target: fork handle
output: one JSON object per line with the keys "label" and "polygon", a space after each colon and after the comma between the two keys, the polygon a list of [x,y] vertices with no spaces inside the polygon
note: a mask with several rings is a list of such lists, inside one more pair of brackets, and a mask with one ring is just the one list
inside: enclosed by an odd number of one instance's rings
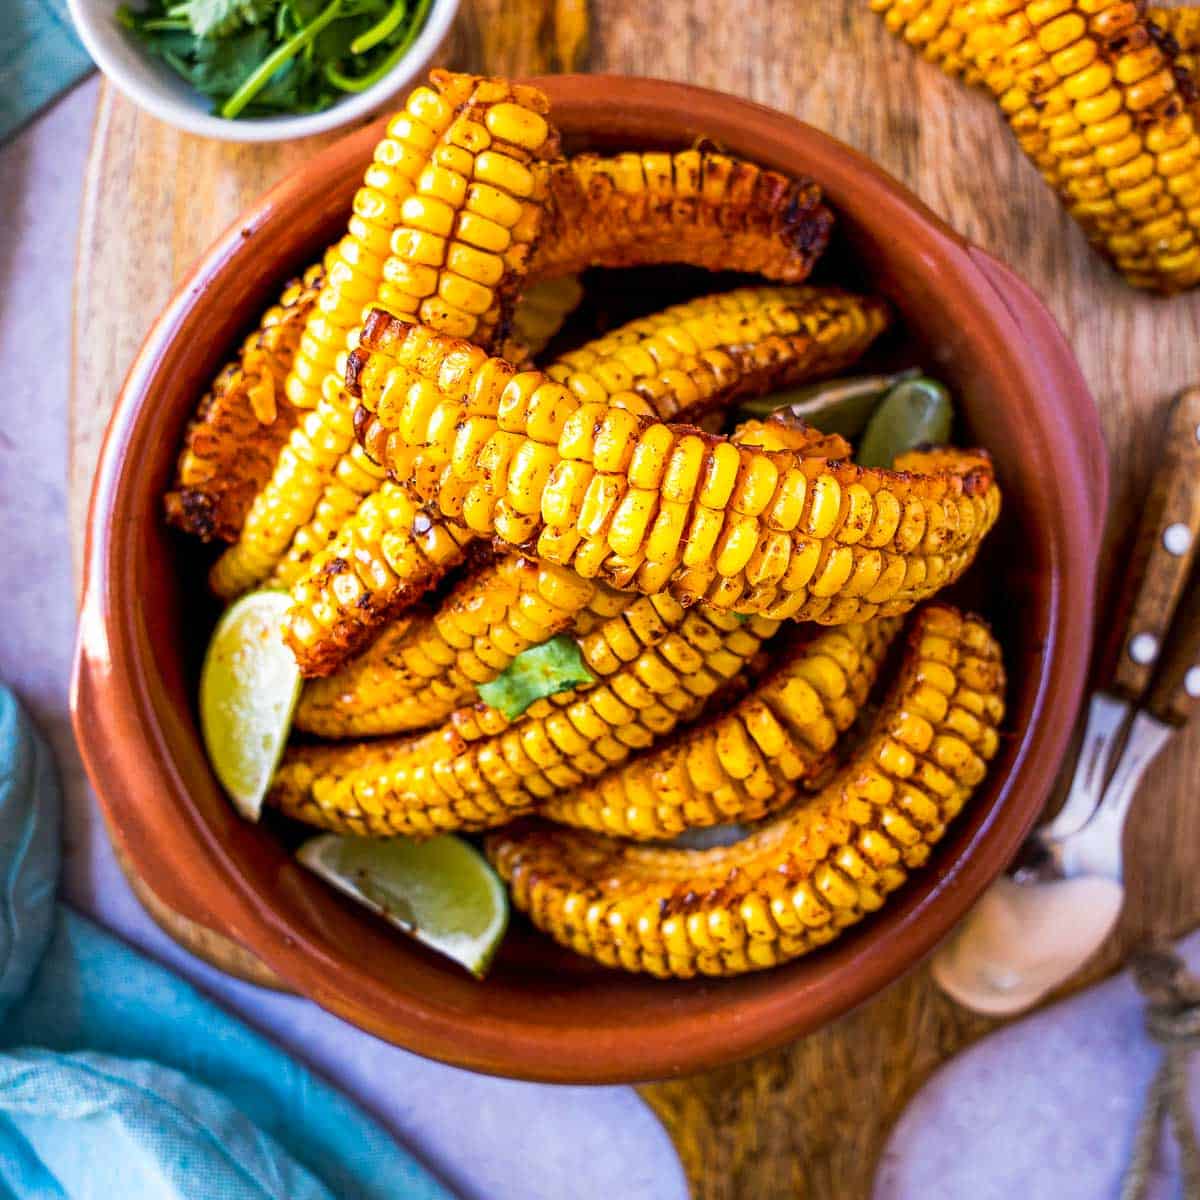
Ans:
{"label": "fork handle", "polygon": [[1132,601],[1130,616],[1117,661],[1111,690],[1128,702],[1137,703],[1146,692],[1193,561],[1200,536],[1200,387],[1189,388],[1176,397],[1171,407],[1162,459],[1145,505],[1142,523],[1128,571],[1129,578],[1141,581]]}
{"label": "fork handle", "polygon": [[1171,725],[1180,726],[1186,723],[1200,704],[1200,575],[1181,601],[1178,614],[1166,641],[1145,707],[1160,720]]}

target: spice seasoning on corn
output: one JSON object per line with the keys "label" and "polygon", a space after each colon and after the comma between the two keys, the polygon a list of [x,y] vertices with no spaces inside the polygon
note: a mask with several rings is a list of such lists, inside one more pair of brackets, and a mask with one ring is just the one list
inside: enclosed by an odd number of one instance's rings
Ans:
{"label": "spice seasoning on corn", "polygon": [[[354,345],[364,311],[375,303],[459,336],[487,337],[505,321],[541,218],[542,196],[532,162],[556,153],[557,139],[544,118],[549,106],[541,91],[501,81],[434,71],[434,88],[418,88],[391,122],[357,193],[348,233],[331,254],[326,281],[286,387],[293,404],[308,410],[281,453],[272,479],[256,498],[238,541],[216,565],[209,580],[217,594],[228,598],[276,572],[275,584],[290,583],[381,476],[363,456],[349,453],[354,443],[353,406],[346,401],[343,385],[344,353]],[[291,547],[289,568],[276,566]]]}
{"label": "spice seasoning on corn", "polygon": [[179,528],[204,540],[236,540],[253,499],[270,478],[279,452],[300,414],[286,395],[286,384],[308,319],[324,281],[324,269],[318,263],[287,284],[277,304],[266,310],[256,331],[245,340],[237,360],[229,364],[219,373],[186,429],[173,489],[165,495],[166,518]]}
{"label": "spice seasoning on corn", "polygon": [[[827,289],[795,288],[747,288],[691,301],[630,323],[559,359],[546,370],[564,396],[584,397],[594,410],[609,408],[619,415],[668,417],[722,409],[743,397],[835,370],[854,362],[884,327],[889,315],[883,303]],[[414,599],[420,585],[421,558],[411,553],[386,555],[380,505],[367,502],[343,527],[337,538],[316,554],[307,573],[292,587],[294,603],[286,632],[306,675],[328,674],[369,639],[386,618]],[[486,533],[463,513],[450,517],[434,503],[411,512],[390,501],[386,508],[407,523],[420,511],[427,539],[453,527],[452,539],[460,548],[473,534]],[[457,377],[462,385],[483,353],[467,343],[446,343],[456,347],[434,368],[435,381]],[[401,527],[391,526],[391,540],[406,548],[415,539]],[[448,475],[443,482],[449,505],[461,491],[460,481]],[[408,376],[397,374],[388,387],[396,395],[409,385]],[[394,476],[415,487],[416,481],[407,469],[395,466]],[[434,380],[419,385],[426,398],[435,398]],[[487,372],[510,372],[509,365],[495,359]],[[377,325],[381,346],[391,337]],[[448,437],[459,417],[449,414]],[[619,573],[608,581],[624,587]]]}
{"label": "spice seasoning on corn", "polygon": [[[934,451],[909,454],[891,471],[753,448],[587,399],[533,371],[522,373],[474,348],[376,312],[367,319],[362,342],[350,358],[349,388],[362,399],[359,426],[367,452],[453,520],[516,547],[536,547],[537,555],[613,585],[647,593],[668,590],[685,604],[701,599],[718,608],[833,624],[903,613],[961,575],[998,514],[1000,501],[989,458],[981,452]],[[452,394],[440,388],[442,365],[452,361],[460,381]]]}
{"label": "spice seasoning on corn", "polygon": [[636,846],[590,832],[538,826],[499,831],[488,838],[487,853],[534,924],[568,948],[606,964],[662,977],[727,976],[773,966],[822,946],[881,905],[930,852],[983,776],[998,747],[998,726],[1003,714],[1004,674],[999,647],[984,623],[944,605],[929,605],[913,617],[904,662],[864,745],[815,797],[806,798],[733,846],[705,851]]}
{"label": "spice seasoning on corn", "polygon": [[967,73],[992,91],[1020,144],[1097,249],[1109,257],[1131,285],[1171,294],[1200,283],[1200,140],[1196,126],[1197,81],[1181,58],[1181,37],[1193,48],[1196,21],[1162,9],[1146,15],[1131,0],[980,0],[972,4],[947,6],[944,0],[872,0],[892,29],[929,51],[955,19],[970,26],[958,52],[929,54],[953,73]]}
{"label": "spice seasoning on corn", "polygon": [[[436,72],[390,123],[356,198],[347,236],[284,295],[215,383],[188,430],[167,515],[185,529],[235,542],[211,571],[212,588],[226,598],[261,581],[291,590],[281,634],[307,679],[295,715],[297,730],[342,743],[298,740],[286,750],[265,799],[286,816],[342,833],[387,838],[510,828],[489,836],[489,855],[537,927],[598,962],[661,976],[734,975],[802,955],[871,911],[923,860],[986,771],[1003,713],[1004,667],[987,626],[942,604],[924,604],[911,619],[905,652],[864,742],[847,757],[844,744],[885,670],[905,613],[960,577],[997,517],[1001,496],[986,452],[911,445],[949,436],[950,396],[929,380],[908,381],[937,395],[937,422],[859,385],[852,429],[871,431],[857,448],[762,399],[778,389],[834,375],[865,353],[892,318],[884,300],[804,284],[834,222],[817,186],[708,149],[562,158],[542,93],[507,81]],[[1124,268],[1176,287],[1190,269],[1191,145],[1171,106],[1192,85],[1177,60],[1200,36],[1185,18],[1144,22],[1116,0],[871,0],[892,29],[950,72],[994,91],[1038,165],[1086,212]],[[529,367],[580,304],[584,269],[662,263],[753,272],[774,282],[691,299],[606,332],[537,371]],[[738,845],[707,852],[635,845],[704,826],[766,821]],[[1168,185],[1143,187],[1128,165],[1146,152]],[[1100,113],[1081,81],[1115,94],[1117,109]],[[1086,54],[1098,44],[1111,79]],[[858,465],[869,452],[892,469]]]}

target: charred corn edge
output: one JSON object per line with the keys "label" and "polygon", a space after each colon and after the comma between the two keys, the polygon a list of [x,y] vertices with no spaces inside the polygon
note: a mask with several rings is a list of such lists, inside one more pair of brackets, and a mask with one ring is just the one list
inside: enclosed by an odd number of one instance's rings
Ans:
{"label": "charred corn edge", "polygon": [[[610,686],[584,695],[570,710],[522,720],[498,735],[467,744],[449,724],[414,739],[388,739],[348,746],[297,747],[286,754],[267,799],[289,815],[327,828],[386,836],[427,836],[446,831],[469,831],[495,827],[526,811],[559,787],[571,786],[625,758],[697,711],[703,699],[685,686],[683,669],[648,650],[610,679]],[[718,613],[710,619],[695,617],[704,632],[683,627],[681,642],[700,667],[689,673],[689,683],[706,670],[715,680],[733,676],[777,629],[775,622],[756,619],[744,625]]]}
{"label": "charred corn edge", "polygon": [[277,302],[263,314],[255,331],[245,339],[237,357],[222,369],[201,401],[184,434],[173,487],[164,497],[168,522],[205,540],[235,540],[255,494],[269,478],[279,449],[299,414],[285,395],[285,382],[295,356],[307,316],[315,303],[325,274],[320,262],[286,284]]}
{"label": "charred corn edge", "polygon": [[332,676],[306,684],[295,717],[296,728],[324,736],[339,738],[394,733],[431,726],[474,697],[477,685],[495,678],[524,650],[574,626],[585,611],[608,612],[619,599],[605,587],[578,578],[570,570],[517,555],[502,558],[459,581],[435,612],[418,614],[394,637],[385,632],[367,650]]}
{"label": "charred corn edge", "polygon": [[695,726],[681,737],[647,751],[604,776],[577,789],[556,793],[538,809],[539,815],[566,825],[642,840],[670,838],[687,829],[762,819],[794,798],[797,786],[819,776],[833,761],[837,739],[857,718],[901,621],[892,618],[824,631],[795,647],[784,662],[754,684],[753,691],[727,710]]}
{"label": "charred corn edge", "polygon": [[553,166],[549,173],[549,198],[545,227],[530,274],[534,279],[574,273],[591,266],[625,266],[657,262],[681,262],[714,269],[735,269],[761,274],[770,279],[794,283],[806,278],[827,243],[833,222],[818,185],[805,177],[790,178],[727,155],[690,150],[676,153],[630,152],[606,158],[588,153]]}
{"label": "charred corn edge", "polygon": [[315,556],[309,572],[292,588],[292,604],[285,618],[283,634],[305,676],[328,675],[367,643],[377,630],[417,600],[449,570],[461,563],[473,535],[462,526],[419,503],[403,488],[387,482],[362,499],[354,517],[331,545]]}
{"label": "charred corn edge", "polygon": [[[692,301],[633,322],[569,354],[548,369],[576,394],[630,411],[669,417],[685,410],[691,414],[764,389],[837,369],[856,359],[886,323],[888,312],[881,302],[860,299],[831,289],[791,288],[745,288]],[[388,586],[403,587],[409,600],[419,593],[419,577],[378,561],[385,535],[382,527],[364,539],[359,526],[378,524],[380,504],[363,502],[365,515],[356,515],[343,525],[336,539],[314,556],[305,575],[292,586],[293,604],[288,637],[306,674],[326,674],[335,669],[397,605],[388,595]],[[441,365],[457,379],[466,380],[483,352],[460,342],[461,353]],[[342,578],[351,563],[363,587]],[[462,526],[456,526],[455,540],[464,543]],[[402,527],[392,533],[393,540],[405,536]]]}
{"label": "charred corn edge", "polygon": [[[430,75],[436,91],[423,87],[411,93],[404,111],[391,120],[357,195],[347,237],[333,250],[325,283],[288,382],[288,395],[298,407],[311,409],[293,431],[270,480],[252,504],[238,542],[218,561],[210,575],[210,587],[227,599],[267,577],[320,506],[330,484],[337,486],[292,566],[276,582],[289,583],[300,574],[315,547],[323,546],[374,481],[360,463],[342,464],[353,443],[352,409],[342,397],[340,355],[352,348],[363,309],[371,303],[391,304],[406,312],[403,290],[385,282],[388,266],[413,256],[393,253],[389,241],[397,230],[432,238],[446,221],[453,225],[485,195],[477,221],[493,223],[494,206],[510,196],[529,173],[522,162],[557,142],[542,114],[549,110],[545,95],[530,87],[436,70]],[[436,275],[434,307],[417,306],[422,318],[444,326],[464,304],[479,306],[477,283],[447,269]],[[510,276],[524,265],[519,255],[501,267]],[[441,195],[449,190],[460,202],[452,207]],[[458,168],[464,168],[463,155],[469,160],[471,181]],[[527,216],[522,224],[536,232],[536,225]]]}
{"label": "charred corn edge", "polygon": [[[959,576],[998,514],[999,498],[989,458],[981,451],[943,451],[909,455],[902,470],[890,471],[733,445],[729,440],[606,406],[592,405],[534,371],[517,375],[501,360],[489,360],[474,348],[375,312],[368,321],[361,347],[351,356],[350,387],[361,397],[360,424],[367,450],[448,515],[508,544],[537,546],[538,555],[619,587],[651,594],[666,588],[685,606],[702,599],[717,608],[838,624],[904,612]],[[438,388],[443,365],[455,375],[454,394]],[[391,398],[380,408],[380,391],[387,386]]]}
{"label": "charred corn edge", "polygon": [[930,605],[914,619],[903,666],[864,746],[819,794],[794,806],[736,845],[707,852],[634,846],[599,834],[541,826],[497,832],[487,839],[487,855],[510,885],[514,902],[543,930],[565,946],[608,965],[661,976],[730,975],[768,967],[811,951],[876,909],[921,864],[984,776],[996,749],[1003,710],[1004,675],[1000,649],[984,623],[941,605]]}

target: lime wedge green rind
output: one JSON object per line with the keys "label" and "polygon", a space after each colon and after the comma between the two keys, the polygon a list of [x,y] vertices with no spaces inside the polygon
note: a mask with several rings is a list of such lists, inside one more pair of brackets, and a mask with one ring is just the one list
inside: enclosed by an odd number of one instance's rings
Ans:
{"label": "lime wedge green rind", "polygon": [[536,700],[568,690],[579,685],[594,682],[594,676],[584,663],[579,646],[572,637],[560,634],[517,655],[510,664],[496,679],[478,686],[477,692],[483,702],[497,709],[510,721],[523,714]]}
{"label": "lime wedge green rind", "polygon": [[900,383],[882,400],[869,421],[858,448],[856,463],[868,467],[890,467],[895,458],[922,445],[944,445],[949,443],[954,414],[953,404],[947,389],[935,380],[922,377]]}
{"label": "lime wedge green rind", "polygon": [[329,884],[422,943],[460,964],[478,978],[483,978],[503,938],[510,917],[507,891],[490,865],[471,844],[450,834],[428,840],[363,838],[325,833],[308,841],[296,852],[299,861]]}
{"label": "lime wedge green rind", "polygon": [[893,388],[906,380],[914,378],[920,373],[913,368],[893,374],[858,376],[828,380],[774,393],[746,401],[739,410],[739,419],[769,417],[772,413],[785,411],[788,416],[800,419],[825,434],[840,434],[848,439],[861,433],[881,399]]}
{"label": "lime wedge green rind", "polygon": [[208,645],[201,673],[199,702],[202,733],[212,768],[240,814],[252,822],[259,819],[264,797],[286,744],[302,681],[293,654],[282,640],[281,627],[291,599],[285,591],[256,591],[241,598],[223,613]]}

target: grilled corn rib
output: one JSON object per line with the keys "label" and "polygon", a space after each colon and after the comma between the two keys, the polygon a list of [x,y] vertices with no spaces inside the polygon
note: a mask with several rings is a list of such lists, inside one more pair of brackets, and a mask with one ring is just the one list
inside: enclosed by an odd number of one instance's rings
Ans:
{"label": "grilled corn rib", "polygon": [[983,83],[996,97],[1021,146],[1081,226],[1089,241],[1110,259],[1131,285],[1171,293],[1200,283],[1200,140],[1196,127],[1197,82],[1178,60],[1181,45],[1168,27],[1175,25],[1185,37],[1192,37],[1190,22],[1165,16],[1166,26],[1144,15],[1132,0],[979,0],[984,27],[976,32],[975,63]]}
{"label": "grilled corn rib", "polygon": [[999,49],[1002,35],[986,13],[986,0],[869,0],[871,9],[882,15],[888,29],[918,50],[947,73],[973,85],[983,83],[982,69]]}
{"label": "grilled corn rib", "polygon": [[231,541],[236,538],[255,495],[270,477],[279,451],[297,420],[298,410],[286,396],[286,385],[304,329],[324,281],[324,268],[318,263],[287,284],[277,304],[267,310],[255,331],[244,342],[238,357],[220,372],[187,428],[177,465],[174,489],[165,495],[166,516],[172,524],[207,541],[215,539]]}
{"label": "grilled corn rib", "polygon": [[[582,640],[584,659],[598,677],[604,674],[607,664],[629,657],[630,635],[623,625],[659,623],[651,599],[631,599],[585,579],[567,568],[509,555],[461,581],[435,611],[409,615],[385,629],[373,644],[332,676],[307,683],[294,718],[299,729],[335,739],[388,734],[429,726],[472,698],[477,685],[494,678],[523,650],[567,629]],[[747,421],[734,436],[750,445],[783,440],[788,448],[848,457],[851,448],[840,438],[802,425]],[[472,723],[495,733],[509,724],[496,712],[478,704],[471,712]],[[618,618],[600,629],[596,646],[588,636],[602,617]],[[676,602],[665,599],[658,603],[677,609]]]}
{"label": "grilled corn rib", "polygon": [[[422,298],[434,285],[443,248],[428,221],[396,230],[378,294],[380,305],[399,315],[410,314],[437,329],[469,338],[491,351],[504,306],[496,304],[476,323],[468,299],[482,306],[487,286],[498,281],[498,293],[509,296],[525,272],[531,242],[538,233],[545,194],[552,190],[558,207],[539,239],[539,274],[547,280],[594,265],[685,261],[715,269],[741,269],[790,283],[804,279],[827,242],[833,218],[811,180],[795,181],[727,156],[690,151],[674,155],[586,156],[537,172],[515,163],[487,177],[497,186],[487,194],[505,221],[514,217],[510,244],[501,248],[505,234],[480,220],[461,236],[468,244],[453,241],[446,262],[456,268],[455,254],[469,256],[461,270],[472,272],[474,295],[463,294],[467,281],[443,273],[439,297],[445,292],[446,279],[457,280],[455,299],[467,313]],[[379,476],[356,446],[346,446],[350,423],[340,409],[328,423],[323,453],[340,455],[324,472],[333,477],[269,578],[274,586],[290,586],[339,529]],[[507,154],[546,157],[557,143],[543,122],[528,131],[524,144],[504,148]],[[461,136],[448,151],[470,159],[463,147],[489,132]],[[454,168],[469,178],[468,162],[454,162],[434,183],[455,179]],[[476,132],[484,128],[461,115],[445,136],[452,142],[459,124]],[[522,351],[512,340],[503,349]]]}
{"label": "grilled corn rib", "polygon": [[505,556],[461,581],[433,614],[420,614],[402,622],[396,634],[387,629],[369,649],[332,677],[311,681],[304,689],[294,720],[298,729],[334,738],[395,733],[434,725],[462,704],[474,701],[476,685],[494,679],[518,654],[564,630],[576,627],[585,613],[594,618],[610,617],[627,605],[628,598],[576,575],[568,569],[518,556]]}
{"label": "grilled corn rib", "polygon": [[997,516],[1000,500],[989,459],[982,451],[933,451],[908,454],[890,471],[750,447],[590,400],[536,372],[518,373],[471,346],[373,312],[348,367],[349,388],[363,400],[357,419],[366,450],[445,514],[472,529],[614,585],[650,594],[667,589],[685,604],[702,599],[719,608],[837,624],[902,613],[959,577]]}
{"label": "grilled corn rib", "polygon": [[[230,597],[277,571],[276,583],[290,582],[380,478],[363,456],[349,453],[354,442],[353,407],[343,393],[341,355],[354,344],[364,309],[375,303],[456,336],[487,341],[506,321],[538,227],[545,184],[531,164],[556,153],[557,139],[544,117],[549,105],[541,91],[504,81],[433,71],[434,89],[418,88],[391,122],[355,199],[349,234],[336,248],[316,313],[310,320],[288,390],[297,406],[311,408],[288,440],[269,483],[255,499],[239,540],[215,566],[209,582],[220,596]],[[276,565],[302,529],[288,569]]]}
{"label": "grilled corn rib", "polygon": [[823,945],[874,909],[922,862],[983,777],[998,744],[997,728],[1003,714],[1004,673],[999,648],[984,623],[935,604],[913,618],[904,663],[864,746],[817,796],[805,799],[736,845],[708,851],[639,847],[597,834],[542,826],[501,831],[488,837],[488,855],[509,884],[515,902],[542,929],[565,946],[609,965],[660,976],[731,975],[775,965]]}
{"label": "grilled corn rib", "polygon": [[562,823],[639,839],[671,838],[685,829],[762,818],[794,797],[797,781],[818,775],[830,762],[838,737],[853,724],[873,684],[890,641],[900,627],[898,617],[826,630],[793,648],[789,657],[728,711],[580,787],[553,795],[539,809],[540,814]]}
{"label": "grilled corn rib", "polygon": [[427,836],[448,830],[477,830],[496,826],[529,809],[559,788],[572,786],[620,761],[693,714],[722,681],[734,677],[779,625],[759,617],[742,624],[729,614],[695,612],[680,621],[676,648],[682,668],[650,648],[564,710],[522,720],[496,735],[466,742],[452,721],[424,736],[339,746],[298,747],[287,752],[267,798],[287,814],[327,828],[363,834]]}
{"label": "grilled corn rib", "polygon": [[608,158],[586,153],[551,167],[545,228],[531,272],[535,280],[575,273],[591,266],[617,267],[659,263],[685,263],[710,269],[753,272],[779,282],[796,283],[805,280],[828,241],[833,222],[818,185],[804,177],[794,179],[723,154],[690,150],[677,153],[623,153]]}
{"label": "grilled corn rib", "polygon": [[[856,360],[885,325],[888,313],[882,302],[824,289],[802,288],[746,288],[695,300],[633,322],[568,355],[547,370],[572,395],[583,397],[594,407],[609,406],[631,414],[667,417],[722,407],[737,398],[834,371]],[[379,506],[365,501],[366,510],[347,522],[336,539],[314,557],[309,570],[293,588],[293,606],[284,632],[305,675],[327,674],[368,641],[384,620],[423,588],[395,553],[388,557],[380,540],[388,526],[378,523]],[[445,379],[475,363],[481,352],[466,346],[445,361]],[[437,505],[431,505],[421,519],[436,523]],[[467,534],[455,524],[451,535],[461,546]],[[404,529],[391,525],[391,538],[404,538]],[[407,562],[419,566],[419,560],[409,554]],[[389,335],[376,325],[381,340]]]}
{"label": "grilled corn rib", "polygon": [[385,480],[376,490],[365,496],[337,539],[314,558],[309,572],[292,587],[292,602],[282,632],[306,677],[329,675],[389,621],[422,598],[428,590],[462,562],[474,536],[468,529],[414,498],[409,489]]}

